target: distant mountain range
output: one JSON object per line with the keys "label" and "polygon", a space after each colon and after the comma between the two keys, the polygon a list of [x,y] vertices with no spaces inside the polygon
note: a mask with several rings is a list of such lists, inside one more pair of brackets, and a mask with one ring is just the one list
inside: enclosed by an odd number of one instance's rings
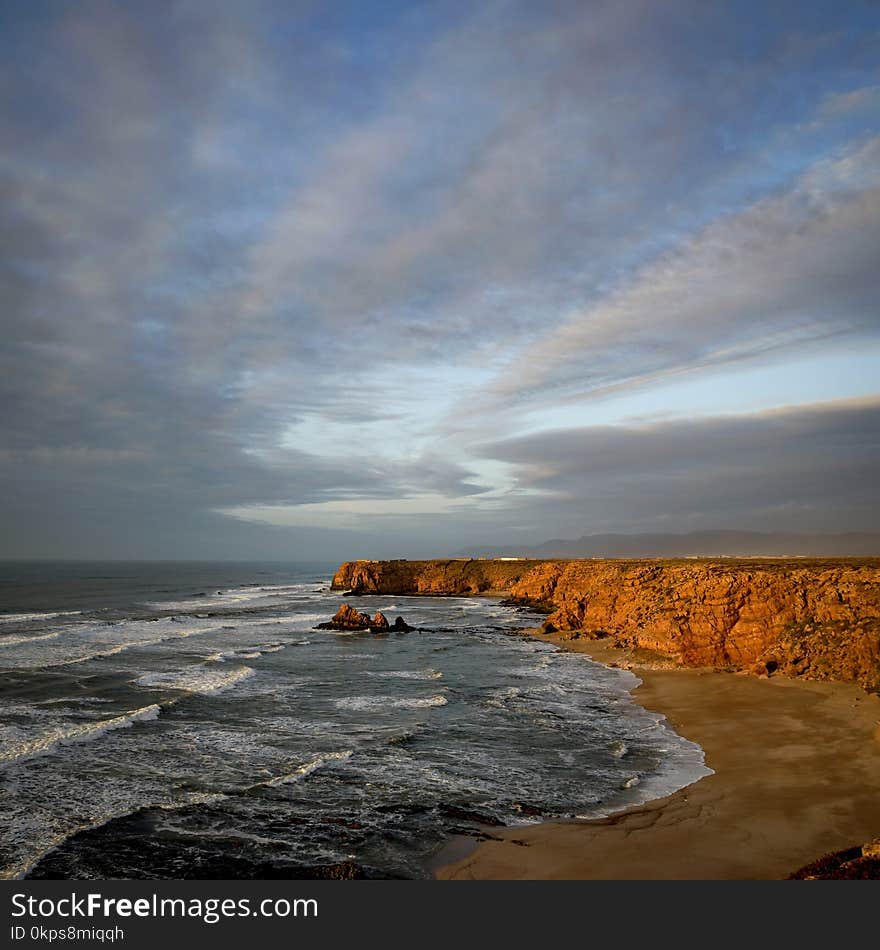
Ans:
{"label": "distant mountain range", "polygon": [[601,557],[616,558],[726,556],[734,557],[767,556],[880,556],[880,534],[855,532],[832,534],[769,533],[727,530],[709,530],[680,534],[597,534],[584,536],[576,540],[554,539],[535,546],[479,551],[480,556],[520,556],[537,558],[566,557]]}

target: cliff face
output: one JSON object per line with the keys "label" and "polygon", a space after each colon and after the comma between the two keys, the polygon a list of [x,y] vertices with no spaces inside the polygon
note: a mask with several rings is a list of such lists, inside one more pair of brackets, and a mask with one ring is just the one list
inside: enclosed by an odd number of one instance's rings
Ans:
{"label": "cliff face", "polygon": [[612,635],[625,645],[646,648],[675,658],[684,665],[782,672],[814,678],[856,681],[868,689],[880,689],[880,559],[699,561],[511,560],[355,561],[341,565],[333,581],[334,588],[360,593],[435,594],[458,595],[491,591],[552,608],[547,624],[559,630]]}
{"label": "cliff face", "polygon": [[536,560],[481,560],[453,559],[420,561],[353,561],[341,565],[333,579],[332,588],[350,590],[356,594],[364,593],[462,595],[488,592],[508,592],[530,572],[551,562]]}

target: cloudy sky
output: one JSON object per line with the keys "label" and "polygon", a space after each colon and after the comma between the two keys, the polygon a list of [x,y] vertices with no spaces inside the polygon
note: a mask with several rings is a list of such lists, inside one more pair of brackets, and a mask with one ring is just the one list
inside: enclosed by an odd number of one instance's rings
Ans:
{"label": "cloudy sky", "polygon": [[369,2],[270,0],[5,0],[0,11],[0,407],[0,557],[328,558],[431,555],[594,533],[732,528],[795,531],[880,530],[880,7],[874,2],[644,0]]}

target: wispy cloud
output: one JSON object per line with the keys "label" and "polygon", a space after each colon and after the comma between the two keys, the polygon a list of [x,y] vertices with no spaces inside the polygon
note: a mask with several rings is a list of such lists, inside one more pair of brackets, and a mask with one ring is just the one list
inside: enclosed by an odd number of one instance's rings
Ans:
{"label": "wispy cloud", "polygon": [[73,5],[4,5],[0,75],[0,292],[3,332],[0,342],[0,491],[7,528],[4,552],[122,551],[122,533],[156,553],[258,550],[258,529],[278,551],[281,535],[218,516],[217,511],[271,511],[344,504],[377,545],[386,531],[368,512],[393,512],[400,537],[425,540],[411,505],[433,505],[430,536],[440,546],[464,532],[536,524],[525,482],[511,496],[504,467],[469,450],[476,433],[521,433],[522,412],[617,389],[650,388],[652,381],[770,353],[783,361],[804,341],[876,335],[878,228],[876,53],[877,10],[816,8],[807,17],[755,4],[760,30],[738,11],[699,2],[500,2],[427,5],[200,2],[129,4],[87,0]]}
{"label": "wispy cloud", "polygon": [[880,279],[875,263],[880,257],[880,139],[875,138],[838,158],[817,163],[781,195],[766,198],[735,214],[723,218],[634,275],[629,285],[597,302],[529,346],[488,388],[491,396],[499,400],[555,399],[562,395],[584,397],[623,385],[637,385],[666,376],[780,351],[836,335],[880,330],[876,301],[880,296]]}

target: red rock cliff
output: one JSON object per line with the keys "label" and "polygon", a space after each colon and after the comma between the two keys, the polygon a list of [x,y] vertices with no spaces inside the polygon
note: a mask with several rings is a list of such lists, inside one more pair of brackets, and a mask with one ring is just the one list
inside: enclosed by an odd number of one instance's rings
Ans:
{"label": "red rock cliff", "polygon": [[560,630],[610,634],[626,645],[649,649],[676,658],[681,664],[782,672],[811,678],[852,680],[870,689],[880,689],[880,559],[619,561],[615,560],[453,560],[419,561],[355,561],[341,565],[334,578],[332,587],[361,593],[458,595],[491,591],[547,605],[553,612],[546,623]]}

